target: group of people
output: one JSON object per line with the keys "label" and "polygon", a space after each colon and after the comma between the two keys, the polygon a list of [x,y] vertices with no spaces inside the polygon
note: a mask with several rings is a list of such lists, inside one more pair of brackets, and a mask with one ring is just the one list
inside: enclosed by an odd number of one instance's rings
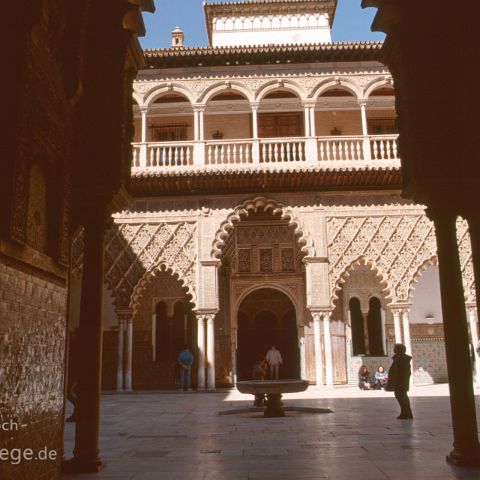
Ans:
{"label": "group of people", "polygon": [[368,369],[364,364],[359,368],[358,375],[358,385],[361,390],[365,390],[380,389],[385,388],[388,382],[388,373],[383,366],[379,366],[373,377]]}
{"label": "group of people", "polygon": [[379,366],[373,378],[365,365],[361,366],[358,373],[359,388],[363,390],[378,389],[384,388],[387,391],[393,391],[401,410],[398,419],[413,419],[413,416],[408,395],[411,373],[411,356],[406,354],[406,347],[402,344],[394,344],[394,350],[393,361],[388,372],[383,366]]}
{"label": "group of people", "polygon": [[253,368],[252,377],[255,380],[264,380],[268,378],[271,380],[278,380],[279,378],[280,366],[282,365],[283,361],[280,351],[275,347],[277,346],[273,345],[271,347],[265,355],[260,354],[257,359]]}

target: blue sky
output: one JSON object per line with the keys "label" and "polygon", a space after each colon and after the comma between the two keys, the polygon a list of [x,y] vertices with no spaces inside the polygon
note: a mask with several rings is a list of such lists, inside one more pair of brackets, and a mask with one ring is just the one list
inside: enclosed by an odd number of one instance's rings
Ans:
{"label": "blue sky", "polygon": [[[207,40],[202,0],[155,0],[156,8],[155,14],[144,14],[147,31],[146,37],[139,39],[143,48],[163,48],[171,45],[170,32],[178,25],[185,31],[185,45],[190,46],[207,46]],[[333,31],[333,41],[361,41],[384,40],[384,35],[380,33],[371,33],[370,28],[376,9],[370,8],[363,11],[360,7],[361,0],[339,0]]]}

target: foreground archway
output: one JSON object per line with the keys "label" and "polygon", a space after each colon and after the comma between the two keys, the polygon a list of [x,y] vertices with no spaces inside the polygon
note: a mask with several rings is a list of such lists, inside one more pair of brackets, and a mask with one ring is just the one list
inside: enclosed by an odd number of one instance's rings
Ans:
{"label": "foreground archway", "polygon": [[265,356],[270,347],[274,344],[279,349],[282,355],[283,361],[280,371],[280,378],[300,378],[300,357],[299,353],[296,314],[294,305],[287,295],[275,288],[261,288],[252,292],[244,298],[239,307],[238,314],[238,339],[237,358],[238,380],[244,380],[251,379],[254,363],[259,356]]}

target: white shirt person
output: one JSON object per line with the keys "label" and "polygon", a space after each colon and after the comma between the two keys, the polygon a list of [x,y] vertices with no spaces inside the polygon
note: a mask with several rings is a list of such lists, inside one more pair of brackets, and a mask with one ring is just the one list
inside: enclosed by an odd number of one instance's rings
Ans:
{"label": "white shirt person", "polygon": [[279,380],[279,370],[280,366],[283,362],[283,360],[280,351],[276,349],[275,345],[272,345],[269,351],[267,352],[266,359],[269,365],[270,375],[270,379]]}

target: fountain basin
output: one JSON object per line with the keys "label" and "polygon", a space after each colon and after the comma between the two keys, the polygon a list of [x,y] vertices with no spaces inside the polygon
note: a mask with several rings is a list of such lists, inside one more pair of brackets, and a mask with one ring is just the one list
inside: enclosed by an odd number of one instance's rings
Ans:
{"label": "fountain basin", "polygon": [[239,392],[247,394],[260,395],[266,395],[267,399],[266,408],[264,412],[264,417],[284,417],[285,413],[281,399],[283,393],[294,393],[304,391],[307,389],[309,384],[307,380],[285,379],[287,380],[254,380],[237,382],[237,388]]}

